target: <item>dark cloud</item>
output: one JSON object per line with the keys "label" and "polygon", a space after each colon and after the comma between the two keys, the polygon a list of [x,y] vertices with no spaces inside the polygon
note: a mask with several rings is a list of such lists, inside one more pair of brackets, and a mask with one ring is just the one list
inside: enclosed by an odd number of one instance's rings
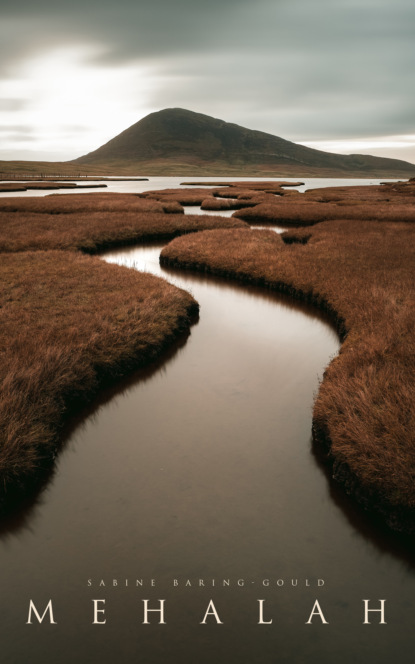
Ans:
{"label": "dark cloud", "polygon": [[183,58],[172,61],[166,72],[166,81],[154,96],[155,106],[160,108],[171,105],[186,107],[218,116],[252,128],[256,128],[294,140],[315,140],[333,137],[359,137],[401,133],[414,133],[413,111],[415,100],[414,87],[410,84],[411,70],[402,72],[402,63],[395,69],[392,62],[383,62],[381,67],[375,64],[373,77],[359,62],[359,57],[352,52],[342,68],[334,67],[332,61],[317,54],[306,55],[298,53],[287,61],[269,61],[260,54],[255,54],[244,61],[243,54],[235,54],[224,59],[217,55],[208,61],[200,56],[189,61]]}
{"label": "dark cloud", "polygon": [[415,50],[413,46],[413,28],[415,21],[415,3],[411,0],[300,0],[143,0],[53,2],[49,0],[28,1],[3,0],[0,31],[1,69],[3,76],[14,75],[18,64],[36,53],[63,45],[90,44],[98,49],[88,62],[99,67],[118,66],[135,61],[150,65],[157,71],[161,82],[151,101],[154,108],[182,106],[296,140],[368,136],[413,132]]}
{"label": "dark cloud", "polygon": [[82,41],[100,45],[104,51],[99,61],[106,64],[139,58],[145,59],[162,54],[189,53],[204,47],[208,50],[214,45],[224,44],[229,37],[229,29],[244,4],[244,0],[228,0],[222,3],[218,0],[212,0],[208,3],[192,0],[144,0],[135,3],[124,0],[115,3],[107,0],[87,3],[78,0],[68,3],[55,3],[45,0],[37,3],[24,1],[18,4],[9,2],[2,8],[4,33],[3,52],[9,58],[18,57],[20,51],[26,53],[30,50],[40,50],[58,43],[62,45]]}
{"label": "dark cloud", "polygon": [[392,3],[381,0],[362,0],[358,3],[348,0],[258,0],[254,3],[247,0],[146,0],[135,1],[121,0],[115,3],[109,0],[58,2],[47,0],[34,3],[24,0],[18,3],[2,0],[3,23],[17,26],[9,35],[10,42],[19,42],[20,47],[63,42],[85,40],[102,44],[107,50],[106,58],[114,60],[123,58],[152,57],[166,53],[175,54],[208,52],[213,56],[217,47],[223,53],[241,50],[247,54],[259,52],[287,56],[298,53],[309,54],[329,54],[337,60],[339,49],[351,55],[357,47],[362,56],[375,45],[380,58],[392,45],[402,47],[402,40],[412,41],[412,28],[415,17],[415,6],[412,0],[396,0]]}

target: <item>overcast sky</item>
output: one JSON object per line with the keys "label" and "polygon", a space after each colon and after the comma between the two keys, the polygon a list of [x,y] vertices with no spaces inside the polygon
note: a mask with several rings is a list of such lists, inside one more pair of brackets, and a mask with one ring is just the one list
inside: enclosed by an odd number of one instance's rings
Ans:
{"label": "overcast sky", "polygon": [[203,0],[25,0],[0,0],[0,159],[23,158],[70,159],[95,149],[152,111],[170,107],[182,107],[318,148],[345,153],[367,153],[397,157],[415,162],[415,0]]}

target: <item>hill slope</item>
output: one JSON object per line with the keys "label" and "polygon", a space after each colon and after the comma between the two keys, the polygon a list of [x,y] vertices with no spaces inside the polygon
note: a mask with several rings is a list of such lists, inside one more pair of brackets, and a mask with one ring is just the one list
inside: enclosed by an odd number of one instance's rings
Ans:
{"label": "hill slope", "polygon": [[80,165],[111,165],[115,168],[130,166],[150,174],[182,174],[199,172],[216,175],[224,174],[259,175],[271,174],[300,175],[335,175],[344,176],[352,175],[390,177],[409,177],[415,175],[415,165],[404,161],[363,155],[342,155],[324,152],[303,146],[266,133],[249,129],[201,114],[182,109],[166,109],[147,116],[96,150],[71,162]]}

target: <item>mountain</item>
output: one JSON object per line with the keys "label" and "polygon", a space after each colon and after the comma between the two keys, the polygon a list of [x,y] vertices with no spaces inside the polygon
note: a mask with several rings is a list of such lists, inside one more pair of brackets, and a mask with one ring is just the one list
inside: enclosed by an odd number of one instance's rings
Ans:
{"label": "mountain", "polygon": [[401,160],[362,155],[344,155],[329,153],[309,148],[261,131],[252,130],[198,113],[177,108],[151,113],[96,150],[71,162],[80,165],[123,167],[128,166],[150,174],[197,174],[284,175],[304,176],[308,175],[347,176],[409,177],[415,175],[415,165]]}

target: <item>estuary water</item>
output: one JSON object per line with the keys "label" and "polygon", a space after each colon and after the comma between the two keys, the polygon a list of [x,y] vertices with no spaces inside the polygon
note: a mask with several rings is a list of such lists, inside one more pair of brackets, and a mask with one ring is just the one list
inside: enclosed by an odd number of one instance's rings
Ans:
{"label": "estuary water", "polygon": [[[238,178],[228,177],[222,178],[181,176],[183,177],[149,177],[147,181],[122,181],[118,180],[101,182],[107,186],[101,189],[58,190],[54,191],[48,190],[30,190],[23,192],[0,192],[0,197],[19,196],[41,196],[55,194],[81,194],[109,192],[114,193],[141,193],[151,190],[158,190],[178,187],[187,182],[197,183],[245,181],[263,181],[265,178]],[[318,188],[330,186],[351,186],[372,185],[387,181],[396,181],[383,179],[350,179],[306,178],[302,179],[288,178],[266,178],[266,181],[280,181],[296,183],[302,181],[302,185],[294,188],[301,192],[309,188]],[[209,188],[210,184],[197,185]],[[79,184],[85,184],[84,180],[79,180]],[[19,182],[14,180],[13,183]]]}
{"label": "estuary water", "polygon": [[[312,309],[261,290],[159,267],[160,244],[107,252],[105,260],[154,273],[191,292],[200,304],[200,319],[189,334],[157,364],[133,376],[105,394],[75,423],[49,482],[36,499],[3,525],[0,544],[2,591],[0,610],[3,660],[8,664],[35,663],[199,663],[235,664],[389,662],[396,658],[404,664],[414,661],[415,576],[410,542],[384,532],[331,482],[310,440],[313,399],[326,366],[339,350],[338,338],[327,321]],[[56,624],[49,624],[49,613],[41,624],[26,625],[30,599],[41,614],[51,599]],[[364,600],[369,600],[368,609],[384,608],[385,624],[379,624],[380,612],[368,613],[370,624],[364,625]]]}

